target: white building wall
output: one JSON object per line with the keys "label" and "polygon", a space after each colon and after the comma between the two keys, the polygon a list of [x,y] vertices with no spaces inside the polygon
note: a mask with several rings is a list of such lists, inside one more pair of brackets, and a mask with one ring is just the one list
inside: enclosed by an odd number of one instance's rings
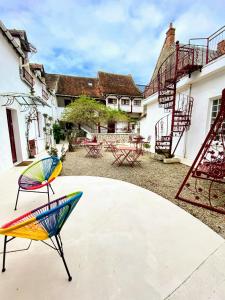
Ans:
{"label": "white building wall", "polygon": [[[185,158],[186,163],[191,164],[195,158],[210,128],[211,114],[212,100],[221,96],[222,91],[225,87],[225,56],[223,56],[203,67],[202,72],[196,72],[192,74],[191,78],[186,77],[179,81],[177,87],[177,92],[192,96],[194,100],[190,130],[184,134],[178,147],[175,153],[175,155],[181,158]],[[145,99],[144,103],[147,107],[146,111],[147,113],[146,117],[142,118],[140,122],[140,134],[146,138],[150,135],[152,137],[151,142],[151,151],[154,152],[155,144],[155,125],[158,120],[165,115],[164,109],[158,106],[157,93]]]}
{"label": "white building wall", "polygon": [[196,83],[192,85],[192,89],[191,93],[194,99],[193,111],[192,118],[192,123],[190,129],[187,133],[187,139],[185,153],[185,157],[190,160],[193,161],[197,154],[210,128],[212,102],[212,100],[216,98],[221,97],[222,91],[225,87],[225,71],[221,71],[212,75],[212,76]]}
{"label": "white building wall", "polygon": [[[27,150],[27,146],[25,134],[26,130],[25,119],[27,112],[21,112],[22,108],[15,100],[13,104],[7,106],[3,106],[6,102],[6,98],[0,97],[0,129],[1,127],[0,136],[0,155],[1,159],[0,168],[0,172],[1,172],[13,166],[10,143],[7,119],[6,110],[8,107],[12,112],[12,116],[17,158],[17,163],[28,158]],[[20,78],[20,70],[21,58],[17,52],[10,43],[0,31],[0,66],[1,64],[0,73],[0,94],[13,92],[16,93],[23,93],[30,94],[31,88]],[[38,151],[43,151],[45,146],[42,128],[41,127],[42,135],[39,139],[37,136],[37,125],[35,120],[31,125],[30,138],[37,139]],[[50,107],[40,107],[39,105],[38,109],[42,114],[45,113],[54,117],[57,113],[57,109]],[[42,96],[42,83],[36,77],[34,88],[36,95]],[[51,96],[48,102],[51,106],[51,102],[56,102],[55,97]]]}

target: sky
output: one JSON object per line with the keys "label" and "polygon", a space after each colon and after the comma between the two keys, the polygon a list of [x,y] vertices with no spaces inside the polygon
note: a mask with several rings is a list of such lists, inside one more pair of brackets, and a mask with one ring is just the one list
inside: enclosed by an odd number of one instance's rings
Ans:
{"label": "sky", "polygon": [[196,37],[207,37],[225,24],[225,0],[167,0],[57,0],[0,0],[0,18],[6,27],[26,30],[30,42],[37,48],[38,52],[31,55],[31,61],[44,64],[45,71],[49,73],[68,74],[77,76],[96,77],[98,71],[102,71],[123,74],[131,74],[138,84],[147,84],[150,79],[170,22],[172,22],[176,30],[176,39],[183,43],[188,43],[189,38]]}

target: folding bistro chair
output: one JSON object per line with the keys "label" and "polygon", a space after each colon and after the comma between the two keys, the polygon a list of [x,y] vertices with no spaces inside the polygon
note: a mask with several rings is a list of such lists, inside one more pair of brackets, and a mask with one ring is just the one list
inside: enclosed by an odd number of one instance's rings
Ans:
{"label": "folding bistro chair", "polygon": [[112,164],[112,165],[116,164],[120,165],[122,162],[124,155],[116,146],[112,145],[111,146],[111,151],[115,159]]}
{"label": "folding bistro chair", "polygon": [[[30,192],[43,193],[47,193],[48,197],[48,203],[50,200],[49,191],[49,187],[52,191],[54,195],[54,192],[52,188],[51,183],[60,173],[62,169],[62,163],[58,157],[48,157],[43,159],[36,162],[27,168],[21,175],[18,180],[18,186],[19,184],[17,195],[15,206],[15,211],[17,208],[18,200],[20,191],[21,192]],[[36,191],[37,189],[44,188],[42,187],[47,187],[47,191]]]}
{"label": "folding bistro chair", "polygon": [[143,155],[143,153],[142,149],[137,148],[136,151],[132,152],[132,153],[128,158],[128,160],[131,166],[132,166],[133,168],[134,164],[139,164],[137,165],[141,166],[141,161],[137,159],[141,156],[139,155]]}
{"label": "folding bistro chair", "polygon": [[[71,281],[72,279],[64,257],[63,244],[60,235],[61,230],[66,221],[78,202],[81,197],[83,193],[81,192],[75,192],[48,203],[23,215],[4,225],[0,229],[0,234],[5,236],[4,240],[2,272],[5,272],[6,254],[10,252],[15,252],[24,250],[28,250],[30,246],[32,241],[41,241],[46,245],[57,251],[59,255],[62,259],[64,265],[68,276],[68,280]],[[7,252],[7,244],[16,238],[22,238],[29,239],[30,241],[29,245],[26,249],[22,249],[10,251]],[[43,241],[49,238],[52,244]],[[56,241],[54,243],[53,237]]]}
{"label": "folding bistro chair", "polygon": [[104,142],[105,146],[104,144],[105,151],[112,151],[111,145],[112,146],[113,145],[114,147],[115,143],[115,142],[104,140]]}

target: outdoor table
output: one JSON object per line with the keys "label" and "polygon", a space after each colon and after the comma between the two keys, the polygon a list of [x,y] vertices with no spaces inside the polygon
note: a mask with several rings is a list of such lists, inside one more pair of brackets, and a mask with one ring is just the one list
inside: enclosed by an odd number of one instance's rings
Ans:
{"label": "outdoor table", "polygon": [[85,143],[83,144],[87,152],[85,156],[86,157],[92,157],[96,158],[98,157],[102,157],[101,151],[101,147],[102,143],[95,142],[91,142],[89,143]]}
{"label": "outdoor table", "polygon": [[117,150],[122,154],[122,156],[118,163],[118,166],[122,166],[120,165],[127,163],[132,167],[133,167],[135,163],[139,163],[139,164],[141,163],[137,160],[140,155],[141,155],[141,151],[135,147],[123,146],[116,146]]}

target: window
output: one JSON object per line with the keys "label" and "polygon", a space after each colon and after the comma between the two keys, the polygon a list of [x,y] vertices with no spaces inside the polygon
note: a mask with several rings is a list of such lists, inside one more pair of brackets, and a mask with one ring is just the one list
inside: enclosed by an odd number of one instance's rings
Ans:
{"label": "window", "polygon": [[[212,126],[220,110],[221,104],[221,99],[216,99],[212,101],[212,105],[211,122],[210,127]],[[220,130],[219,130],[222,135],[225,135],[225,123],[224,121],[220,128]],[[219,133],[216,137],[216,140],[219,140]]]}
{"label": "window", "polygon": [[128,99],[121,99],[121,105],[130,105],[130,100]]}
{"label": "window", "polygon": [[216,99],[212,101],[212,107],[211,122],[210,127],[211,127],[215,120],[217,116],[219,111],[220,111],[221,103],[221,99]]}
{"label": "window", "polygon": [[71,103],[71,100],[69,99],[64,99],[64,101],[65,107]]}
{"label": "window", "polygon": [[108,104],[117,104],[117,99],[113,98],[108,98]]}
{"label": "window", "polygon": [[133,103],[135,106],[141,106],[141,100],[134,100]]}

